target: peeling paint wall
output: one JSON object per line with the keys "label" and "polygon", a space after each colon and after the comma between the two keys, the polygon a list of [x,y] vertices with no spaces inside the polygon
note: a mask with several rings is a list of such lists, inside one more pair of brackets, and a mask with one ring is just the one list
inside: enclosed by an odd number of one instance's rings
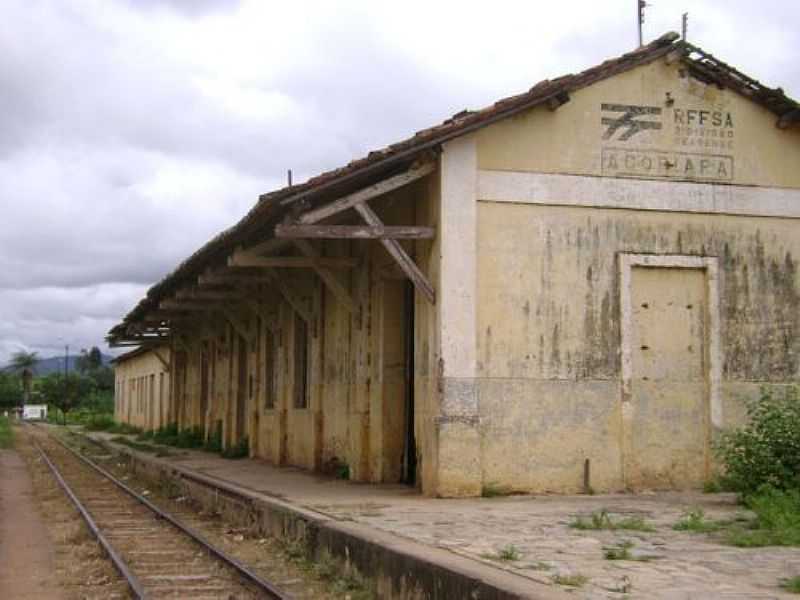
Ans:
{"label": "peeling paint wall", "polygon": [[[637,395],[627,405],[621,394],[621,327],[619,258],[622,253],[714,257],[719,265],[718,297],[721,377],[718,387],[722,428],[743,422],[743,399],[755,397],[761,384],[782,385],[800,380],[800,279],[796,270],[800,247],[800,222],[794,217],[800,201],[800,134],[776,129],[774,115],[736,95],[685,76],[678,66],[659,61],[574,93],[570,102],[553,112],[542,107],[478,132],[478,170],[493,178],[491,185],[479,186],[477,238],[478,250],[477,370],[482,482],[527,491],[579,492],[583,487],[587,458],[591,487],[596,490],[693,486],[709,474],[708,441],[719,430],[709,425],[708,331],[689,342],[663,346],[666,359],[702,348],[695,357],[700,379],[669,382],[680,369],[667,369],[649,382],[656,395]],[[677,339],[684,315],[666,312],[649,326],[659,342]],[[674,422],[694,423],[703,421],[690,439],[674,441]],[[774,216],[762,217],[752,197],[776,198]],[[648,121],[625,141],[626,120],[619,121],[633,106],[627,121]],[[692,113],[692,131],[675,123],[674,109]],[[676,271],[653,271],[655,290]],[[653,188],[643,180],[661,181],[660,196],[649,201]],[[650,372],[635,368],[634,381],[648,383]],[[644,280],[636,276],[632,285],[637,298]],[[692,169],[677,174],[669,169],[686,168],[686,160],[694,161]],[[640,341],[633,349],[641,355],[651,349]],[[697,454],[697,472],[685,457]],[[639,412],[632,421],[624,413],[631,408]],[[703,281],[703,270],[688,274]],[[664,156],[673,166],[657,165]],[[720,202],[704,203],[708,194]]]}
{"label": "peeling paint wall", "polygon": [[[230,308],[251,338],[244,356],[240,351],[241,333],[218,312],[207,313],[183,333],[173,392],[177,400],[176,421],[182,427],[202,427],[207,433],[220,427],[225,448],[237,445],[246,434],[251,455],[279,464],[332,473],[349,472],[349,478],[356,481],[399,482],[406,437],[404,355],[406,342],[403,327],[405,277],[389,255],[377,241],[329,240],[315,245],[325,257],[355,258],[356,268],[335,271],[335,276],[349,292],[355,306],[351,313],[312,269],[279,269],[281,280],[292,289],[310,317],[305,326],[308,341],[307,372],[308,391],[306,407],[296,407],[296,388],[304,375],[297,371],[295,358],[299,313],[274,289],[268,286],[248,287],[248,298],[262,303],[262,316],[232,303]],[[436,448],[429,438],[434,429],[425,422],[433,410],[430,406],[436,371],[436,313],[419,294],[415,294],[416,322],[414,337],[417,409],[415,421],[419,485],[426,491],[433,486],[432,466]],[[436,186],[424,180],[371,201],[371,206],[385,223],[392,225],[436,224]],[[403,245],[434,283],[439,258],[434,241],[403,241]],[[238,400],[244,396],[244,428],[237,427],[239,413]],[[209,390],[209,397],[203,410],[203,389]],[[204,353],[208,364],[203,370]]]}

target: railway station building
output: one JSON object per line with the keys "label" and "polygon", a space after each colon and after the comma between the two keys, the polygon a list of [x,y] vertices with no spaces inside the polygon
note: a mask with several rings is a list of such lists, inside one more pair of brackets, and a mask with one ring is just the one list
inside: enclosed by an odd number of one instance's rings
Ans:
{"label": "railway station building", "polygon": [[[546,81],[483,109],[458,113],[447,121],[306,182],[264,194],[242,220],[207,243],[156,285],[108,336],[113,345],[138,345],[138,355],[117,361],[118,394],[129,394],[129,381],[164,367],[163,416],[143,421],[126,400],[118,400],[118,418],[152,427],[168,422],[220,433],[226,447],[248,440],[251,457],[321,472],[346,470],[354,482],[408,482],[430,496],[473,496],[491,485],[526,493],[698,488],[715,473],[711,442],[720,431],[743,422],[745,402],[767,385],[777,393],[800,378],[800,108],[795,101],[670,33],[644,47],[577,74]],[[160,389],[160,374],[143,385]]]}

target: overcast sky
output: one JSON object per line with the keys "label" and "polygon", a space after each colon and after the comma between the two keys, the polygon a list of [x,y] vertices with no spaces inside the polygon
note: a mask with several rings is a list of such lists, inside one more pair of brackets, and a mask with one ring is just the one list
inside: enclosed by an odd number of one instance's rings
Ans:
{"label": "overcast sky", "polygon": [[[299,181],[407,136],[465,108],[477,108],[500,97],[523,91],[542,79],[580,70],[633,48],[635,41],[635,0],[583,0],[476,4],[460,1],[271,2],[266,0],[1,0],[0,43],[0,365],[17,349],[34,350],[44,357],[98,344],[105,352],[104,335],[155,282],[216,233],[237,221],[262,193],[283,185],[288,167]],[[769,85],[781,85],[792,97],[800,98],[800,2],[795,0],[651,0],[645,24],[646,41],[679,27],[681,12],[690,11],[689,40]]]}

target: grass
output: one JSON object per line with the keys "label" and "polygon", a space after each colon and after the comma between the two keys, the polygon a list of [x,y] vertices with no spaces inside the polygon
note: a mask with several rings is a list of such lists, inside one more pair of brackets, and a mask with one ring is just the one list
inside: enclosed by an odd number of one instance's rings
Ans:
{"label": "grass", "polygon": [[784,579],[780,581],[781,588],[788,592],[796,594],[800,594],[800,576],[796,576]]}
{"label": "grass", "polygon": [[725,523],[717,521],[712,521],[707,519],[704,512],[700,507],[686,512],[678,522],[674,524],[672,528],[677,531],[685,531],[693,533],[709,533],[718,531],[724,527]]}
{"label": "grass", "polygon": [[569,524],[570,528],[581,530],[620,530],[650,532],[655,531],[655,528],[640,517],[629,517],[617,520],[612,519],[607,510],[603,509],[595,512],[590,515],[588,519],[584,517],[578,517]]}
{"label": "grass", "polygon": [[498,550],[496,553],[485,553],[481,555],[484,558],[491,560],[506,562],[518,561],[522,558],[522,554],[516,546],[510,544]]}
{"label": "grass", "polygon": [[589,581],[589,578],[581,574],[563,575],[557,574],[552,577],[552,580],[555,584],[570,587],[581,588]]}
{"label": "grass", "polygon": [[165,448],[160,448],[151,444],[144,443],[129,439],[129,438],[121,436],[116,436],[110,441],[125,445],[138,451],[156,454],[156,456],[168,456],[169,452]]}
{"label": "grass", "polygon": [[7,417],[0,416],[0,448],[10,448],[13,442],[13,434],[10,423]]}
{"label": "grass", "polygon": [[790,546],[800,546],[800,490],[777,490],[766,486],[755,494],[744,499],[744,504],[756,514],[754,519],[739,519],[712,521],[706,518],[701,508],[690,510],[672,527],[676,530],[697,533],[720,533],[722,542],[739,547]]}
{"label": "grass", "polygon": [[327,583],[330,589],[335,595],[356,600],[371,600],[377,597],[372,588],[372,584],[353,570],[342,568],[342,564],[326,553],[313,560],[309,559],[305,545],[300,539],[287,542],[279,542],[283,556],[304,571]]}
{"label": "grass", "polygon": [[628,540],[615,546],[604,548],[604,558],[607,560],[632,560],[633,557],[630,551],[634,544]]}

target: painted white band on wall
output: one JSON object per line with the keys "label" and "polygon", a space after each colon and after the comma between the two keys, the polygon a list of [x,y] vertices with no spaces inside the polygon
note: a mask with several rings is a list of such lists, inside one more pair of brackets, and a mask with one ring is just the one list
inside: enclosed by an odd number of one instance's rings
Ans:
{"label": "painted white band on wall", "polygon": [[573,175],[548,174],[508,171],[480,170],[478,178],[478,199],[486,201],[565,206],[577,206],[657,211],[720,214],[769,217],[800,218],[800,189],[770,188],[732,185]]}

